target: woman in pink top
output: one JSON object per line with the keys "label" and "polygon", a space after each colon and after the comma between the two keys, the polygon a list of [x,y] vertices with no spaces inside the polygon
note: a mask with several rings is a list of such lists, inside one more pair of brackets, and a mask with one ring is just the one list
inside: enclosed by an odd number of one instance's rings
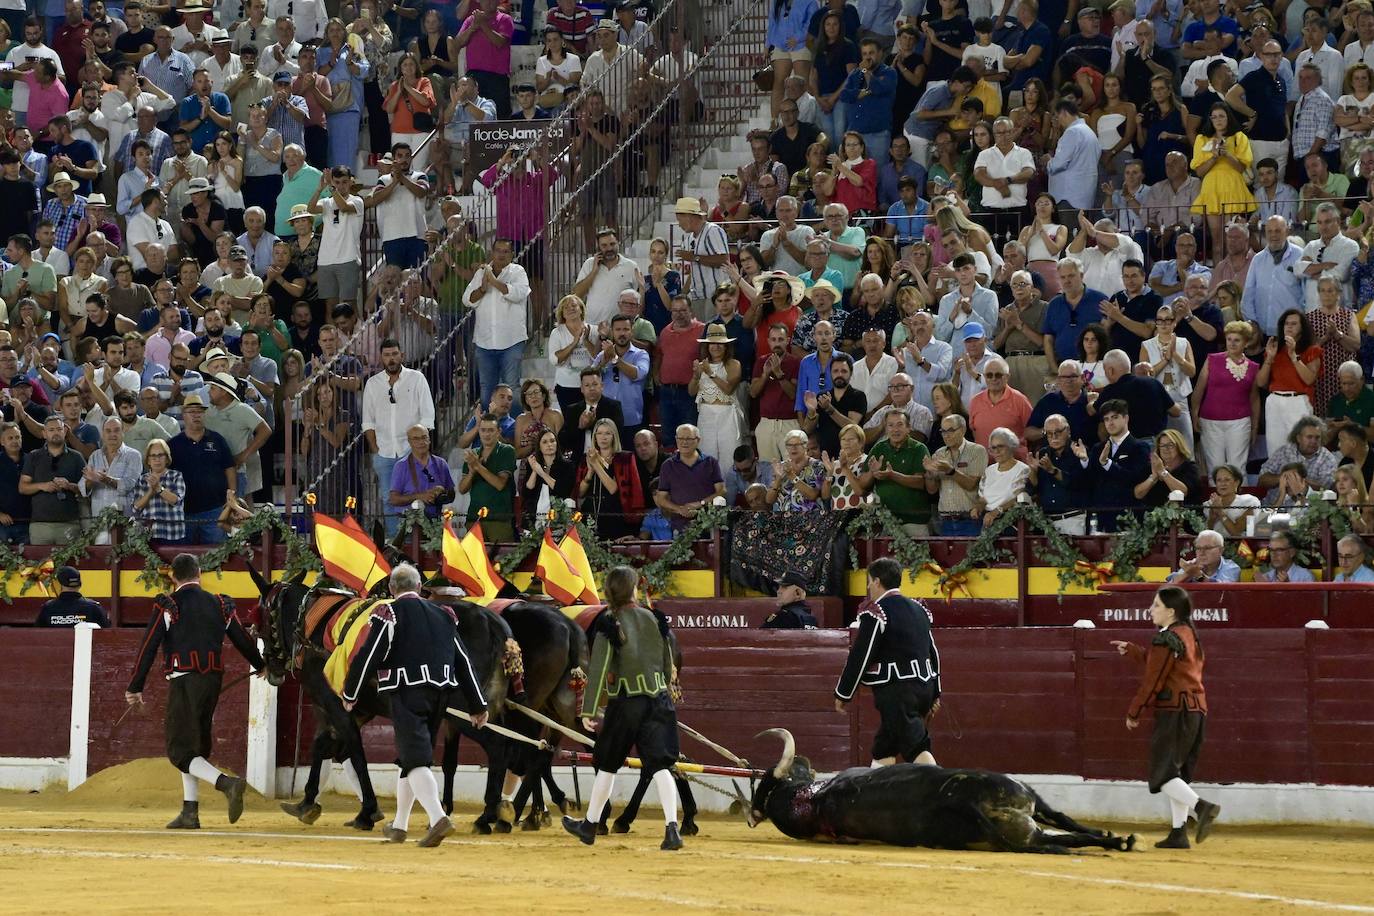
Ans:
{"label": "woman in pink top", "polygon": [[877,162],[868,156],[864,139],[858,132],[848,131],[843,134],[842,154],[830,154],[829,163],[836,175],[834,201],[845,205],[853,216],[871,216],[877,210]]}
{"label": "woman in pink top", "polygon": [[1191,405],[1194,431],[1200,444],[1198,456],[1209,470],[1226,465],[1244,468],[1259,429],[1260,391],[1256,382],[1260,366],[1244,354],[1253,329],[1247,321],[1234,320],[1225,325],[1225,351],[1208,355],[1194,387]]}

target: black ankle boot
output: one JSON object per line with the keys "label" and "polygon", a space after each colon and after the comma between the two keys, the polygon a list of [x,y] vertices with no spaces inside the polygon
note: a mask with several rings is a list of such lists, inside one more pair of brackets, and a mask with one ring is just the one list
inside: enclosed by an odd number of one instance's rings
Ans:
{"label": "black ankle boot", "polygon": [[579,819],[565,815],[562,819],[563,826],[566,831],[575,836],[585,845],[594,845],[597,833],[596,826],[585,819]]}
{"label": "black ankle boot", "polygon": [[178,816],[166,825],[167,829],[199,829],[200,825],[198,817],[198,801],[184,801],[182,810]]}
{"label": "black ankle boot", "polygon": [[1221,810],[1221,805],[1199,799],[1194,808],[1197,819],[1195,838],[1197,843],[1203,842],[1210,833],[1214,822]]}
{"label": "black ankle boot", "polygon": [[1170,831],[1166,838],[1154,844],[1155,848],[1168,849],[1188,849],[1191,845],[1187,834],[1186,827],[1174,827]]}
{"label": "black ankle boot", "polygon": [[683,848],[683,841],[679,832],[678,824],[675,822],[666,825],[664,838],[659,849],[666,851],[674,851]]}

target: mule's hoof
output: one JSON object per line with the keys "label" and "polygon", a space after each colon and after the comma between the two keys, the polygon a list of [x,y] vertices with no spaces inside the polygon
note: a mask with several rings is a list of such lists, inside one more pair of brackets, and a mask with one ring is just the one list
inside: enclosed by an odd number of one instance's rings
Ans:
{"label": "mule's hoof", "polygon": [[542,827],[541,820],[535,816],[529,816],[521,822],[521,830],[527,832],[538,832]]}
{"label": "mule's hoof", "polygon": [[735,799],[730,804],[728,808],[728,813],[733,816],[737,816],[745,812],[745,803],[739,799]]}
{"label": "mule's hoof", "polygon": [[552,817],[550,812],[546,809],[541,812],[539,818],[540,827],[548,827],[552,826]]}
{"label": "mule's hoof", "polygon": [[497,820],[502,821],[508,824],[512,824],[518,819],[513,805],[511,801],[503,799],[499,804],[496,813]]}
{"label": "mule's hoof", "polygon": [[699,827],[694,821],[688,820],[683,822],[680,828],[680,832],[682,836],[696,836],[699,832]]}
{"label": "mule's hoof", "polygon": [[474,834],[481,835],[489,835],[493,832],[490,824],[480,821],[474,822],[471,829]]}
{"label": "mule's hoof", "polygon": [[603,836],[608,835],[609,831],[607,824],[603,822],[596,825],[596,834],[599,836]]}
{"label": "mule's hoof", "polygon": [[1122,850],[1128,852],[1133,851],[1137,842],[1138,838],[1136,834],[1132,833],[1125,837]]}
{"label": "mule's hoof", "polygon": [[511,822],[499,821],[492,825],[494,832],[501,834],[508,834],[512,832],[513,828],[513,824]]}
{"label": "mule's hoof", "polygon": [[357,830],[370,832],[374,829],[374,825],[384,818],[380,811],[373,810],[371,811],[361,811],[350,821],[346,822],[344,826]]}
{"label": "mule's hoof", "polygon": [[574,814],[578,812],[578,806],[570,799],[565,798],[556,804],[561,814],[566,815]]}
{"label": "mule's hoof", "polygon": [[631,828],[630,824],[618,819],[611,824],[610,831],[611,833],[620,834],[628,834]]}
{"label": "mule's hoof", "polygon": [[283,812],[296,818],[306,825],[313,825],[322,814],[322,807],[317,803],[308,804],[303,800],[296,804],[283,803],[279,806]]}

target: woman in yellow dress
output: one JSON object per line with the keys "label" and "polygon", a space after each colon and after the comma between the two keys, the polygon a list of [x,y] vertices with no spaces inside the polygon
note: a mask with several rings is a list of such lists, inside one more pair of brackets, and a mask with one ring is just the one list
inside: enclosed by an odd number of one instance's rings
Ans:
{"label": "woman in yellow dress", "polygon": [[1201,179],[1201,189],[1191,209],[1193,213],[1205,216],[1214,260],[1222,253],[1224,223],[1228,217],[1245,216],[1255,211],[1257,204],[1244,175],[1252,163],[1253,155],[1249,139],[1238,127],[1238,123],[1228,107],[1218,102],[1210,110],[1207,121],[1200,127],[1195,141],[1191,167]]}

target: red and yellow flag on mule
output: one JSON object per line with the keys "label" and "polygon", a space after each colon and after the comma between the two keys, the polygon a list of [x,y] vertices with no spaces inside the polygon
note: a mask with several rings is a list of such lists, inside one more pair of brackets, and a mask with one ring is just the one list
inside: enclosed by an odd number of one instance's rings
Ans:
{"label": "red and yellow flag on mule", "polygon": [[459,538],[454,531],[450,520],[446,518],[444,523],[441,557],[441,573],[448,579],[462,588],[473,602],[485,605],[499,593],[505,582],[488,558],[480,522],[475,523],[463,537]]}
{"label": "red and yellow flag on mule", "polygon": [[595,577],[577,529],[573,526],[569,528],[567,533],[559,545],[560,550],[583,583],[583,590],[580,596],[580,604],[599,604],[601,600],[596,588]]}
{"label": "red and yellow flag on mule", "polygon": [[545,528],[542,544],[536,562],[536,571],[544,586],[545,592],[561,604],[568,605],[582,603],[581,598],[586,586],[567,556],[554,543],[550,528]]}
{"label": "red and yellow flag on mule", "polygon": [[317,512],[313,515],[315,542],[327,575],[349,588],[364,595],[379,581],[389,576],[392,568],[350,513],[341,521]]}

